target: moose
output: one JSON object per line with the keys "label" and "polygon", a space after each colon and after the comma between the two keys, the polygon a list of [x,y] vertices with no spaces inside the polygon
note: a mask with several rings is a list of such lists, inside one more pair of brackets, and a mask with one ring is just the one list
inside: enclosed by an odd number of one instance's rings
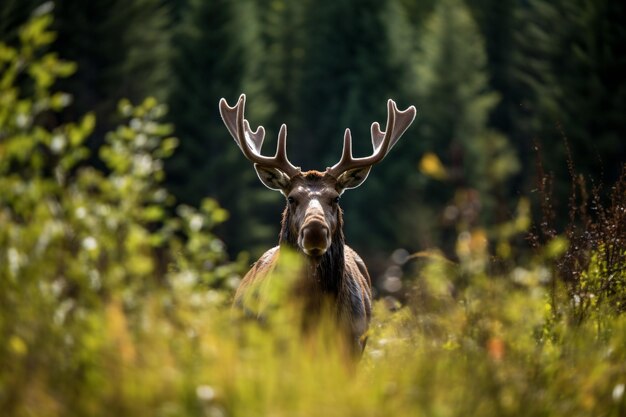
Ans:
{"label": "moose", "polygon": [[372,296],[370,276],[365,264],[359,255],[345,243],[343,228],[343,213],[339,205],[339,198],[345,190],[358,187],[365,181],[373,165],[381,161],[387,154],[415,119],[416,110],[413,105],[401,112],[391,98],[387,104],[388,110],[385,130],[381,131],[379,123],[375,122],[371,125],[372,155],[367,157],[354,158],[352,154],[352,141],[350,129],[345,130],[342,155],[338,163],[322,172],[314,170],[304,172],[289,161],[286,152],[287,126],[282,124],[278,136],[277,150],[273,157],[260,154],[266,131],[260,125],[254,132],[244,117],[246,97],[243,93],[234,107],[230,107],[223,97],[219,102],[220,113],[225,125],[246,158],[251,161],[261,182],[270,189],[280,191],[286,198],[286,206],[283,213],[278,245],[263,254],[244,277],[235,294],[234,307],[246,309],[246,297],[253,287],[266,281],[277,264],[281,249],[295,251],[301,255],[305,265],[297,279],[297,292],[303,301],[304,315],[317,315],[324,305],[330,306],[333,318],[353,353],[360,355],[365,346],[371,313]]}

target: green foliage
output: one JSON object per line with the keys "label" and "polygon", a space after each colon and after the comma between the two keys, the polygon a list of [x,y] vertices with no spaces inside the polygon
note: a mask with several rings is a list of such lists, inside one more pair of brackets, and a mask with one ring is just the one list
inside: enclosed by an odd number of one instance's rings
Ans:
{"label": "green foliage", "polygon": [[[44,2],[44,0],[5,0],[0,5],[0,39],[7,40],[16,40],[18,30],[33,12],[38,13],[48,11],[51,4],[50,2]],[[37,6],[43,6],[38,10]]]}
{"label": "green foliage", "polygon": [[[138,416],[360,415],[515,416],[519,415],[622,416],[626,410],[626,318],[624,314],[626,255],[624,247],[626,176],[615,184],[609,205],[593,190],[589,204],[572,205],[571,228],[560,236],[548,225],[533,254],[518,252],[519,240],[530,226],[530,200],[520,199],[515,218],[501,225],[462,222],[453,237],[456,263],[437,251],[397,257],[396,274],[385,276],[407,289],[404,306],[387,297],[376,303],[365,354],[358,363],[347,358],[330,319],[303,335],[298,318],[301,310],[284,297],[296,261],[285,255],[275,278],[282,285],[267,289],[271,304],[261,323],[234,315],[227,305],[240,268],[226,261],[222,243],[211,231],[228,215],[214,200],[204,200],[198,208],[175,204],[164,186],[163,160],[171,155],[177,145],[172,126],[161,122],[166,108],[150,97],[135,106],[125,99],[118,104],[124,123],[108,134],[97,156],[101,170],[90,164],[86,143],[97,127],[93,112],[70,123],[54,123],[55,116],[70,103],[70,95],[52,90],[56,80],[75,72],[75,65],[45,51],[54,38],[49,16],[37,16],[19,31],[20,48],[0,43],[0,408],[6,416]],[[444,180],[450,171],[432,154],[422,166]]]}
{"label": "green foliage", "polygon": [[[180,206],[178,217],[167,214],[172,198],[162,185],[163,176],[162,159],[170,155],[177,142],[168,136],[172,128],[157,121],[166,110],[150,97],[137,107],[123,101],[119,108],[128,122],[108,135],[99,155],[107,171],[102,172],[86,164],[88,153],[85,142],[95,128],[95,118],[90,112],[78,122],[48,127],[49,119],[71,102],[67,94],[49,91],[58,77],[66,77],[74,71],[75,65],[57,58],[55,53],[40,53],[56,36],[49,29],[51,17],[45,14],[34,18],[20,30],[21,48],[0,44],[2,73],[0,88],[0,267],[0,348],[3,360],[0,369],[0,401],[3,412],[9,415],[70,413],[90,416],[94,410],[105,410],[106,400],[115,403],[117,378],[108,372],[119,372],[116,346],[121,347],[124,359],[133,354],[124,344],[132,333],[125,324],[139,325],[151,303],[171,307],[175,301],[167,288],[174,286],[219,286],[236,277],[236,266],[226,263],[222,244],[209,230],[225,218],[225,212],[210,200],[204,202],[201,210]],[[102,402],[93,400],[93,392],[102,388]],[[213,297],[206,302],[219,302]]]}

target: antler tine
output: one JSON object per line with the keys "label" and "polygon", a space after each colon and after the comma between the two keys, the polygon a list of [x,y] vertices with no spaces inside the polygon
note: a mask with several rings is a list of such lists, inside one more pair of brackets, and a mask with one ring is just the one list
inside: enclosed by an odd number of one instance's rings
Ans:
{"label": "antler tine", "polygon": [[[351,132],[349,128],[345,130],[344,138],[344,142],[341,159],[340,159],[339,163],[334,166],[345,164],[352,160],[352,143]],[[330,167],[326,169],[331,169]]]}
{"label": "antler tine", "polygon": [[378,122],[374,122],[371,126],[371,131],[373,150],[373,154],[367,157],[355,158],[352,155],[351,137],[350,130],[347,128],[344,138],[344,147],[340,161],[332,167],[327,169],[327,172],[337,178],[343,173],[349,170],[371,166],[381,161],[387,154],[414,120],[416,112],[416,108],[412,106],[403,111],[398,110],[396,103],[390,98],[387,103],[388,111],[386,127],[384,132],[380,131],[380,126]]}
{"label": "antler tine", "polygon": [[286,152],[286,136],[287,134],[286,125],[282,124],[279,135],[276,154],[272,157],[266,157],[261,154],[261,150],[265,135],[265,129],[260,125],[254,132],[250,127],[249,123],[244,117],[246,96],[243,93],[239,98],[237,104],[231,108],[223,97],[219,104],[221,116],[227,128],[244,155],[248,159],[254,163],[262,166],[276,168],[280,170],[291,177],[300,172],[300,168],[296,167],[289,162]]}

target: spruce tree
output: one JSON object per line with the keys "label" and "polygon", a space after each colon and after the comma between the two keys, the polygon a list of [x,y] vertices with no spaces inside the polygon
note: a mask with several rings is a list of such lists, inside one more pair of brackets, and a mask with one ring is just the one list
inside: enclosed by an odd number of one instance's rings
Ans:
{"label": "spruce tree", "polygon": [[[476,190],[475,203],[480,205],[483,220],[493,221],[498,197],[506,196],[506,180],[519,169],[517,158],[506,136],[488,127],[489,114],[498,103],[499,95],[489,88],[489,78],[484,40],[467,6],[460,0],[441,0],[436,6],[433,14],[427,22],[416,63],[417,93],[424,109],[418,127],[419,140],[418,149],[422,152],[433,152],[440,157],[448,168],[444,184],[434,180],[414,184],[416,192],[428,194],[431,206],[420,206],[415,208],[434,221],[440,214],[431,212],[437,200],[441,207],[452,200],[455,189]],[[424,230],[427,235],[435,232]],[[480,219],[473,220],[480,224]]]}
{"label": "spruce tree", "polygon": [[490,125],[505,132],[509,135],[514,135],[513,120],[515,116],[515,110],[520,94],[513,80],[513,59],[515,55],[515,19],[520,6],[518,0],[466,0],[484,39],[489,71],[489,86],[500,94],[501,99],[490,114]]}
{"label": "spruce tree", "polygon": [[567,153],[571,152],[576,170],[602,181],[614,180],[620,174],[621,164],[626,156],[626,83],[624,76],[626,69],[625,53],[626,37],[624,26],[626,19],[626,7],[623,3],[609,0],[568,0],[548,1],[532,0],[520,13],[517,43],[516,78],[526,93],[520,109],[518,128],[530,139],[537,138],[542,146],[546,168],[556,174],[556,191],[559,200],[566,202],[572,180],[567,170]]}
{"label": "spruce tree", "polygon": [[[254,61],[260,52],[255,50],[255,10],[252,2],[237,3],[226,0],[207,2],[200,0],[190,0],[182,14],[173,42],[174,55],[172,65],[172,91],[169,99],[170,109],[170,120],[174,123],[180,142],[179,148],[166,166],[169,187],[180,202],[197,206],[204,197],[214,197],[231,214],[231,219],[218,230],[233,254],[244,248],[256,252],[255,245],[269,239],[268,230],[256,222],[262,222],[263,216],[253,215],[253,211],[262,210],[263,204],[258,200],[265,198],[265,193],[258,181],[251,165],[242,154],[228,133],[219,115],[218,106],[219,99],[224,97],[232,106],[243,91],[248,94],[246,116],[254,126],[262,122],[262,94],[251,79],[250,71],[256,67]],[[270,146],[266,145],[263,152],[268,152]]]}
{"label": "spruce tree", "polygon": [[266,111],[261,117],[265,122],[268,133],[267,141],[274,143],[281,123],[287,123],[291,137],[291,131],[295,133],[299,124],[298,105],[301,99],[299,95],[305,49],[305,39],[311,35],[308,29],[304,24],[307,1],[261,0],[257,9],[258,29],[258,34],[264,54],[257,56],[255,71],[255,76],[264,80],[264,86],[267,96]]}
{"label": "spruce tree", "polygon": [[[302,140],[303,144],[299,151],[307,166],[316,167],[320,164],[332,164],[340,152],[344,128],[350,127],[355,138],[369,138],[369,124],[375,120],[384,120],[386,99],[398,90],[400,70],[392,65],[392,47],[385,18],[389,8],[390,1],[356,0],[340,0],[322,5],[310,1],[306,13],[305,31],[307,31],[302,79],[298,96]],[[355,152],[371,152],[369,140],[355,140]]]}

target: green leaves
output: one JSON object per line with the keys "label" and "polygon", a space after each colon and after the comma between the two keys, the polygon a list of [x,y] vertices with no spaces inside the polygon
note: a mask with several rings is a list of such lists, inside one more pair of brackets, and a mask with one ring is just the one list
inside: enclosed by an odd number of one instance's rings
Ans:
{"label": "green leaves", "polygon": [[28,66],[28,73],[35,82],[35,85],[38,90],[50,88],[53,85],[57,78],[64,78],[69,76],[75,72],[77,66],[73,63],[65,62],[58,59],[56,54],[53,53],[44,55],[39,61],[34,62]]}
{"label": "green leaves", "polygon": [[[50,88],[58,79],[70,76],[76,69],[76,64],[59,59],[56,53],[42,53],[42,48],[52,43],[56,35],[49,30],[52,20],[51,14],[36,15],[19,30],[21,44],[16,48],[0,42],[0,69],[2,69],[0,81],[0,174],[6,173],[8,169],[17,167],[11,165],[14,161],[18,163],[19,171],[27,178],[36,178],[44,168],[49,154],[59,155],[57,175],[62,176],[88,155],[87,150],[80,147],[83,141],[93,130],[95,121],[92,115],[86,115],[80,125],[69,124],[50,130],[37,120],[52,111],[60,111],[71,103],[71,96],[61,92],[50,93]],[[31,96],[26,94],[32,90]]]}
{"label": "green leaves", "polygon": [[[188,218],[174,213],[172,196],[163,188],[163,158],[172,154],[177,144],[170,125],[159,122],[168,109],[150,97],[138,105],[125,101],[119,103],[125,122],[108,135],[100,151],[102,170],[95,167],[85,144],[96,128],[96,117],[91,111],[72,123],[50,123],[72,100],[68,94],[52,91],[54,82],[75,72],[75,64],[63,61],[55,54],[41,52],[56,36],[47,30],[52,20],[49,15],[37,16],[20,31],[21,44],[17,47],[0,44],[0,273],[0,386],[11,388],[0,395],[0,407],[6,415],[17,415],[27,407],[23,399],[31,392],[39,398],[35,407],[41,416],[68,406],[78,415],[88,415],[100,408],[92,395],[96,386],[104,399],[117,390],[103,382],[121,357],[126,369],[134,363],[134,328],[140,328],[153,302],[160,306],[173,304],[179,295],[160,290],[185,276],[191,278],[192,286],[221,286],[226,279],[236,279],[239,267],[227,262],[223,245],[211,232],[212,227],[225,219],[226,213],[214,202],[208,202]],[[144,300],[146,294],[153,294],[150,302]],[[28,376],[35,367],[40,370]],[[54,387],[46,384],[56,380]]]}
{"label": "green leaves", "polygon": [[19,32],[19,38],[22,44],[32,48],[37,49],[50,44],[55,40],[56,36],[54,32],[48,30],[53,21],[53,16],[50,14],[42,14],[44,15],[36,16],[33,18],[22,27]]}

